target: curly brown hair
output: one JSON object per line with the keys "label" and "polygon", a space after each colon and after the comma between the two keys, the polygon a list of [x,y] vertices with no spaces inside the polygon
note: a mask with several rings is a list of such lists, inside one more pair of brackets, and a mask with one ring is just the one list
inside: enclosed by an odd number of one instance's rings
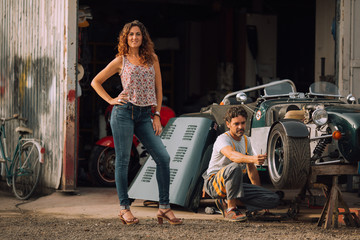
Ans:
{"label": "curly brown hair", "polygon": [[248,116],[246,110],[241,106],[235,106],[228,109],[225,117],[224,120],[230,123],[232,118],[234,118],[240,116],[244,117],[246,120]]}
{"label": "curly brown hair", "polygon": [[154,58],[153,54],[155,53],[154,48],[154,44],[150,37],[150,36],[145,26],[140,21],[136,20],[133,21],[125,24],[119,35],[118,42],[119,40],[118,47],[118,52],[116,56],[120,56],[127,55],[129,52],[128,37],[130,31],[132,27],[136,26],[139,27],[142,35],[142,43],[139,49],[140,61],[140,63],[146,65],[150,65],[154,62]]}

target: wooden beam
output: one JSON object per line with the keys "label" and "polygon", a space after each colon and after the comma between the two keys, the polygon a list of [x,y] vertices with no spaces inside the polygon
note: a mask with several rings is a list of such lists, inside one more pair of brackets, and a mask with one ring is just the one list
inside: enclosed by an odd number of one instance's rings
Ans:
{"label": "wooden beam", "polygon": [[311,174],[314,175],[354,175],[358,174],[358,166],[356,165],[321,165],[319,166],[312,166],[311,169]]}

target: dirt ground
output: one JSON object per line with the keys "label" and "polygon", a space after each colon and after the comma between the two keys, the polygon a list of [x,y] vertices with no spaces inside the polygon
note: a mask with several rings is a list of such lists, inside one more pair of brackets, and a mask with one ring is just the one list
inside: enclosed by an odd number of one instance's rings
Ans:
{"label": "dirt ground", "polygon": [[105,239],[221,239],[219,238],[227,239],[360,239],[360,229],[341,226],[340,228],[327,230],[316,226],[316,223],[306,222],[300,222],[292,220],[281,222],[251,221],[240,223],[229,222],[224,220],[184,220],[184,225],[172,226],[167,223],[162,225],[158,225],[155,219],[140,219],[140,224],[128,226],[122,224],[119,219],[71,219],[59,218],[55,216],[41,215],[28,212],[24,213],[1,213],[0,220],[0,239]]}
{"label": "dirt ground", "polygon": [[[145,207],[139,204],[134,206],[135,211],[140,219],[140,224],[131,226],[123,225],[114,212],[118,204],[116,197],[116,190],[107,188],[96,189],[92,188],[81,188],[79,195],[70,195],[55,193],[25,202],[16,200],[10,192],[0,191],[0,239],[48,239],[52,240],[59,239],[79,239],[83,240],[88,239],[198,239],[307,239],[360,239],[360,228],[352,228],[341,225],[336,229],[325,229],[316,225],[316,217],[309,217],[305,219],[294,220],[290,218],[280,221],[259,221],[251,220],[241,223],[228,222],[222,218],[220,214],[214,215],[206,215],[203,209],[207,206],[215,206],[205,202],[202,206],[196,219],[193,214],[187,213],[179,208],[174,208],[179,216],[184,218],[184,225],[172,226],[166,222],[160,226],[152,216],[156,213],[156,207]],[[357,196],[348,202],[354,207],[358,207],[360,203]],[[288,209],[288,204],[278,208],[277,212]],[[83,210],[92,213],[91,215],[83,215]],[[285,196],[291,197],[288,191]],[[300,208],[306,210],[305,205]],[[91,211],[94,207],[98,211]]]}

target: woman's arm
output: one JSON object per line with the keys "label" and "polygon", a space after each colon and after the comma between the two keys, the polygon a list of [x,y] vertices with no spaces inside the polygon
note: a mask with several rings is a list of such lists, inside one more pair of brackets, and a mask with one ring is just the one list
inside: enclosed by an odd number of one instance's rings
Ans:
{"label": "woman's arm", "polygon": [[[117,57],[113,60],[101,71],[95,76],[91,83],[91,85],[100,97],[110,104],[111,105],[119,104],[127,102],[126,101],[126,99],[119,96],[115,98],[112,98],[105,90],[102,85],[104,82],[116,73],[120,72],[122,64],[122,57],[120,56],[118,57]],[[120,99],[120,102],[117,101]]]}
{"label": "woman's arm", "polygon": [[[155,78],[155,88],[157,105],[155,109],[155,111],[160,113],[161,109],[163,96],[162,87],[162,80],[161,75],[160,66],[158,58],[156,54],[153,55],[154,60]],[[160,116],[156,115],[154,115],[153,123],[153,127],[156,135],[160,135],[162,128],[160,120]]]}
{"label": "woman's arm", "polygon": [[160,112],[161,109],[163,96],[162,83],[161,73],[160,66],[158,58],[156,54],[153,55],[154,59],[155,79],[155,84],[156,98],[157,102],[156,111]]}

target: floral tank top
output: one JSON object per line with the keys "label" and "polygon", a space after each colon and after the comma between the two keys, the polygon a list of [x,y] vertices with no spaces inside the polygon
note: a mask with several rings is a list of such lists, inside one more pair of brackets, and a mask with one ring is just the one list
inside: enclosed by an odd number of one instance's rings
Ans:
{"label": "floral tank top", "polygon": [[157,106],[155,87],[155,70],[153,65],[149,66],[140,66],[132,64],[124,55],[123,57],[123,65],[120,74],[123,90],[120,94],[126,94],[129,98],[129,102],[135,105],[140,106]]}

